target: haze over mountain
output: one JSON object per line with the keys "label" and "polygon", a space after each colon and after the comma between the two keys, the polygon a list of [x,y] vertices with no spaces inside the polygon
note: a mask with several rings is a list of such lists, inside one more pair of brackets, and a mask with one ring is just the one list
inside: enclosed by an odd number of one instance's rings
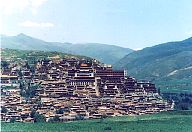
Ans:
{"label": "haze over mountain", "polygon": [[38,39],[31,37],[21,33],[22,34],[20,34],[16,36],[9,36],[1,35],[1,47],[4,48],[16,49],[29,50],[34,50],[53,51],[57,51],[65,53],[80,55],[88,56],[89,57],[95,58],[104,63],[111,64],[113,64],[123,57],[127,54],[132,52],[133,50],[128,48],[118,47],[120,46],[111,45],[96,43],[75,44],[70,43],[48,42]]}
{"label": "haze over mountain", "polygon": [[169,80],[170,81],[174,82],[175,85],[172,87],[179,87],[180,84],[181,85],[185,85],[180,87],[184,89],[184,87],[192,88],[192,38],[188,38],[188,39],[182,41],[163,43],[165,44],[160,44],[152,47],[148,47],[138,51],[133,52],[127,55],[113,66],[117,69],[126,69],[128,70],[128,74],[133,76],[139,79],[144,79],[154,81],[157,83],[161,83],[167,84]]}

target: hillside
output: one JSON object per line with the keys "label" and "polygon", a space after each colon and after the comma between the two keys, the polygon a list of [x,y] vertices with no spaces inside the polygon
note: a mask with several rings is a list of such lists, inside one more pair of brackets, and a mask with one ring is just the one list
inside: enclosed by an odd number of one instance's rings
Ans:
{"label": "hillside", "polygon": [[2,35],[1,38],[1,47],[4,48],[16,49],[27,50],[33,50],[52,51],[56,51],[65,53],[72,54],[87,56],[94,58],[104,63],[110,64],[114,64],[116,62],[124,56],[133,51],[134,50],[132,50],[128,48],[123,48],[118,46],[103,44],[95,43],[77,44],[67,43],[51,42],[47,42],[39,39],[33,38],[24,34],[20,34],[16,36],[8,36]]}
{"label": "hillside", "polygon": [[[190,39],[183,40],[183,41],[171,42],[166,43],[157,45],[152,47],[144,48],[143,50],[137,51],[134,52],[127,55],[114,65],[117,70],[121,68],[128,69],[128,74],[133,76],[139,79],[144,79],[156,82],[159,86],[161,88],[178,88],[182,90],[191,89],[192,87],[192,54],[192,38],[188,38]],[[172,83],[168,83],[170,82],[174,82],[174,84]]]}
{"label": "hillside", "polygon": [[10,61],[19,62],[26,61],[30,64],[34,64],[39,60],[46,59],[50,57],[54,57],[67,58],[76,58],[89,60],[92,58],[84,56],[74,55],[58,52],[39,51],[25,50],[6,49],[1,49],[1,64],[4,64],[5,61]]}

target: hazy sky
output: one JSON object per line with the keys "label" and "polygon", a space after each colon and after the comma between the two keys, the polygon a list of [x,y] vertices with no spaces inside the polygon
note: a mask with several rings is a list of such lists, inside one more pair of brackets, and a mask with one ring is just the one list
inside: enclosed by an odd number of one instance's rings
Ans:
{"label": "hazy sky", "polygon": [[192,36],[192,0],[0,0],[1,9],[0,10],[2,19],[1,24],[1,34],[14,35],[22,33],[48,41],[69,42],[75,43],[94,42],[111,44],[137,49],[150,46],[164,42],[182,40]]}

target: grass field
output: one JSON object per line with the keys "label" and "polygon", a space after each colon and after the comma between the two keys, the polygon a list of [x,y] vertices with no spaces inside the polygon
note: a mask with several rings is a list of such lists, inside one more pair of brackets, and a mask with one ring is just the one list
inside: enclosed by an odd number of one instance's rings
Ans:
{"label": "grass field", "polygon": [[134,116],[130,116],[116,117],[103,119],[93,120],[88,120],[71,122],[61,123],[1,123],[2,132],[16,131],[19,132],[55,132],[53,131],[60,132],[96,132],[110,131],[119,132],[192,132],[192,111],[182,111],[178,112],[174,111],[175,112],[165,112],[157,114],[150,115]]}

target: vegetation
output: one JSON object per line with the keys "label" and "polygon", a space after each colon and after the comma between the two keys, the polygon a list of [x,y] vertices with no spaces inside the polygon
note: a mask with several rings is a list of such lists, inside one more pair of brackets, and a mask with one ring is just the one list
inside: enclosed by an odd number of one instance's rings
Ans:
{"label": "vegetation", "polygon": [[134,51],[128,48],[125,48],[112,45],[103,44],[95,43],[78,44],[51,42],[47,42],[34,38],[31,37],[24,34],[18,34],[20,35],[10,37],[8,36],[2,36],[1,41],[1,47],[4,48],[16,49],[29,50],[33,50],[52,51],[62,52],[64,53],[80,55],[87,56],[98,59],[98,60],[104,62],[102,63],[112,64],[114,63],[129,53]]}
{"label": "vegetation", "polygon": [[27,98],[31,98],[34,97],[36,92],[35,91],[39,86],[40,85],[36,84],[31,85],[30,83],[23,85],[23,83],[20,83],[20,88],[21,92],[20,90],[20,95]]}
{"label": "vegetation", "polygon": [[5,106],[1,106],[1,113],[7,113],[8,110],[7,109]]}
{"label": "vegetation", "polygon": [[191,126],[192,118],[192,112],[190,111],[174,111],[170,112],[166,112],[150,115],[135,116],[131,116],[115,117],[102,119],[101,123],[100,119],[96,120],[86,120],[78,121],[63,123],[2,123],[2,132],[9,131],[21,131],[42,132],[50,132],[55,131],[62,132],[66,131],[83,132],[88,131],[93,132],[108,131],[112,131],[117,132],[115,131],[128,132],[144,132],[142,131],[151,132],[188,132],[192,130],[192,124]]}
{"label": "vegetation", "polygon": [[6,68],[8,68],[9,64],[7,61],[1,61],[1,67]]}
{"label": "vegetation", "polygon": [[45,122],[46,120],[45,116],[41,114],[35,113],[34,116],[34,120],[35,118],[34,122]]}
{"label": "vegetation", "polygon": [[[69,58],[73,57],[78,58],[83,58],[88,60],[92,59],[91,58],[84,56],[73,55],[59,52],[49,52],[41,51],[33,50],[35,51],[29,50],[21,50],[7,49],[3,49],[1,52],[1,53],[2,61],[5,58],[7,60],[12,60],[14,62],[18,63],[25,62],[24,65],[32,70],[34,68],[33,65],[37,63],[39,60],[48,59],[48,57],[54,57],[58,55],[59,57],[64,58]],[[7,63],[9,62],[3,61],[1,62],[4,62],[0,65],[4,67],[8,65]]]}
{"label": "vegetation", "polygon": [[75,119],[78,120],[84,120],[84,116],[83,116],[79,114],[77,115],[76,115]]}
{"label": "vegetation", "polygon": [[32,110],[30,114],[32,119],[33,118],[34,118],[34,122],[38,123],[41,122],[45,122],[46,120],[45,116],[42,114],[37,113],[35,110]]}
{"label": "vegetation", "polygon": [[155,83],[157,88],[161,88],[161,92],[168,93],[192,93],[192,79],[188,78],[190,79],[177,79],[164,81],[158,80],[153,82]]}
{"label": "vegetation", "polygon": [[61,108],[57,110],[56,109],[56,114],[63,114],[65,112],[69,112],[69,108],[65,107],[67,108]]}
{"label": "vegetation", "polygon": [[136,51],[131,53],[127,55],[118,62],[115,64],[115,68],[118,69],[127,69],[130,76],[133,76],[138,79],[142,79],[152,81],[156,84],[157,84],[158,88],[161,88],[161,91],[174,92],[174,91],[181,92],[186,92],[191,91],[192,87],[192,54],[192,38],[189,38],[189,39],[182,41],[175,42],[171,42],[154,46],[152,47],[145,48],[142,50]]}
{"label": "vegetation", "polygon": [[59,116],[54,116],[56,117],[50,118],[48,122],[52,123],[55,122],[60,122],[60,120]]}
{"label": "vegetation", "polygon": [[10,121],[10,123],[14,123],[16,120],[16,118],[11,118]]}
{"label": "vegetation", "polygon": [[190,93],[163,93],[162,96],[167,99],[170,100],[174,100],[175,104],[175,109],[180,110],[192,110],[192,94]]}

